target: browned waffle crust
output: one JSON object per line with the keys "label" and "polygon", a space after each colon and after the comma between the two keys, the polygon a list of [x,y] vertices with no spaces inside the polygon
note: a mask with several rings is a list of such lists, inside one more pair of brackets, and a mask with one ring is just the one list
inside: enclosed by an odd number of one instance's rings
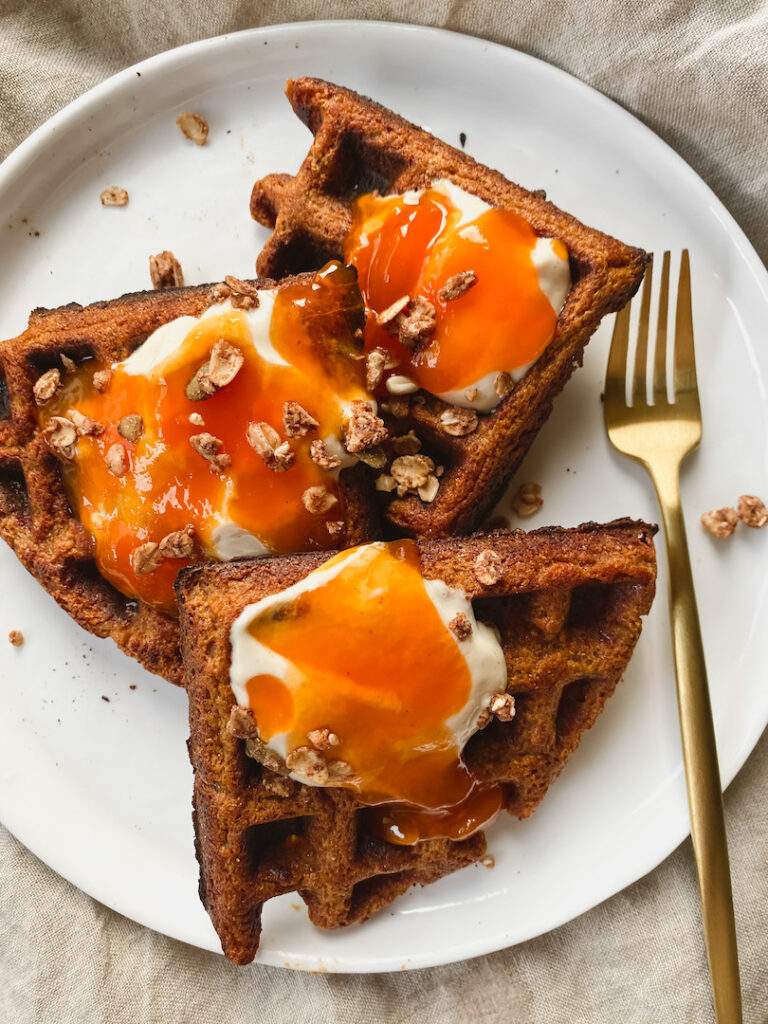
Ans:
{"label": "browned waffle crust", "polygon": [[482,417],[477,431],[465,437],[449,437],[440,426],[440,415],[447,405],[425,393],[398,402],[407,410],[395,425],[395,433],[414,427],[437,464],[447,467],[436,498],[429,506],[413,495],[389,501],[387,516],[400,531],[419,536],[438,536],[464,532],[478,525],[524,456],[551,410],[553,401],[583,357],[584,347],[604,315],[622,308],[642,281],[647,254],[587,226],[545,200],[543,193],[530,192],[363,96],[344,88],[309,77],[287,83],[287,95],[295,111],[316,137],[297,175],[273,174],[255,183],[251,200],[252,217],[275,230],[257,260],[258,272],[275,277],[315,268],[331,258],[340,258],[351,220],[350,205],[357,194],[375,189],[384,194],[422,188],[444,177],[493,206],[508,207],[523,216],[539,235],[561,238],[569,249],[573,286],[558,320],[554,339],[527,375],[489,416]]}
{"label": "browned waffle crust", "polygon": [[[159,326],[181,315],[199,316],[216,300],[212,284],[194,287],[128,294],[111,301],[84,306],[73,304],[53,310],[37,309],[31,314],[27,330],[18,337],[0,343],[0,536],[10,545],[23,565],[81,626],[97,636],[113,638],[118,646],[149,669],[180,685],[182,679],[178,621],[122,594],[101,576],[93,558],[91,539],[71,510],[57,459],[52,454],[41,436],[32,387],[42,373],[55,366],[62,370],[61,354],[79,363],[87,359],[108,365],[125,358]],[[371,518],[372,510],[363,468],[356,468],[341,475],[346,511],[347,543],[358,543],[373,536]],[[259,280],[259,287],[275,286],[272,281]]]}
{"label": "browned waffle crust", "polygon": [[[298,890],[315,924],[330,929],[365,919],[415,883],[427,883],[476,860],[486,849],[482,833],[461,842],[428,840],[411,847],[392,846],[367,833],[362,809],[348,790],[308,787],[288,780],[285,792],[276,791],[284,781],[246,755],[243,742],[226,730],[234,699],[229,682],[229,627],[246,605],[288,587],[322,564],[327,555],[316,553],[217,565],[210,563],[184,570],[177,580],[190,719],[189,751],[195,774],[193,806],[201,894],[228,957],[237,963],[251,962],[259,944],[263,901]],[[473,737],[464,754],[477,778],[501,782],[509,812],[523,819],[533,811],[584,733],[595,721],[626,667],[653,599],[656,571],[652,526],[622,519],[605,526],[589,524],[573,529],[546,528],[529,533],[518,531],[418,543],[423,574],[464,590],[473,601],[478,618],[497,624],[506,659],[509,692],[514,694],[518,713],[510,724],[496,721]],[[501,557],[500,579],[493,587],[480,584],[473,570],[477,556],[490,547]]]}

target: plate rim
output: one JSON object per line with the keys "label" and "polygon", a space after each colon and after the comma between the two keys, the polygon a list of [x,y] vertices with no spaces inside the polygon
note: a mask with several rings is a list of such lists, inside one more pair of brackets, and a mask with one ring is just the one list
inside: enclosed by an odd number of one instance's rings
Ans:
{"label": "plate rim", "polygon": [[[70,123],[121,89],[142,69],[171,68],[192,53],[215,47],[225,47],[233,40],[262,39],[269,35],[280,41],[286,35],[357,29],[375,34],[379,31],[431,36],[450,41],[450,45],[467,46],[480,52],[491,49],[507,58],[535,65],[569,89],[588,95],[591,102],[605,105],[638,129],[686,175],[689,184],[717,216],[751,274],[764,302],[768,305],[768,271],[740,225],[713,190],[678,152],[638,117],[615,100],[556,65],[511,46],[446,28],[380,20],[350,19],[323,19],[260,26],[197,40],[155,54],[104,79],[73,100],[41,124],[0,162],[0,196],[4,193],[24,165],[56,133],[66,129]],[[661,864],[691,834],[686,814],[685,821],[665,832],[665,843],[657,842],[642,860],[639,872],[634,863],[618,874],[619,886],[596,902],[588,894],[564,915],[553,911],[526,939],[512,940],[513,944],[527,941],[563,925],[611,898]],[[402,957],[395,956],[334,964],[331,955],[326,960],[310,952],[303,962],[286,964],[285,955],[277,948],[263,957],[258,954],[255,963],[309,970],[321,969],[342,973],[377,973],[402,968]],[[214,945],[202,946],[160,922],[139,922],[128,909],[120,909],[121,900],[109,901],[93,894],[51,865],[37,843],[28,843],[23,836],[24,830],[6,826],[28,850],[81,891],[133,921],[175,939],[220,953]],[[496,932],[492,939],[462,946],[460,950],[442,949],[438,955],[415,955],[405,966],[412,970],[465,960],[507,948],[510,942]],[[767,725],[756,717],[728,769],[721,772],[725,791],[744,765]],[[665,595],[658,594],[656,599],[664,601],[666,611]]]}

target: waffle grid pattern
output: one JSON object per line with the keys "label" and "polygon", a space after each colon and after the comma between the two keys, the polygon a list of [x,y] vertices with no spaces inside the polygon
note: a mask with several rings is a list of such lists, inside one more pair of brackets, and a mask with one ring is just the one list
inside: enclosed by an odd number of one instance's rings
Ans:
{"label": "waffle grid pattern", "polygon": [[[200,316],[215,300],[211,284],[196,287],[137,293],[84,307],[74,304],[54,310],[34,310],[25,333],[0,343],[0,534],[25,567],[82,627],[100,637],[111,637],[123,651],[139,660],[144,667],[179,685],[183,679],[177,621],[141,602],[127,598],[102,577],[93,558],[91,540],[70,507],[60,464],[42,439],[32,388],[42,373],[56,366],[64,374],[62,354],[79,365],[86,361],[107,366],[126,358],[159,326],[182,315]],[[351,544],[369,537],[369,485],[363,482],[363,474],[355,470],[341,478],[346,490],[347,524]]]}
{"label": "waffle grid pattern", "polygon": [[388,519],[400,531],[415,536],[446,536],[469,531],[481,522],[516,469],[551,410],[553,400],[582,361],[584,348],[603,316],[622,307],[638,287],[647,262],[646,254],[584,225],[545,200],[544,193],[527,191],[377,104],[346,89],[308,77],[288,83],[287,92],[295,112],[310,127],[315,139],[297,175],[272,174],[254,184],[251,201],[252,217],[274,230],[257,261],[257,272],[274,277],[309,270],[342,256],[344,239],[351,222],[350,204],[360,192],[402,193],[447,178],[493,205],[511,208],[526,218],[539,235],[562,238],[570,251],[573,286],[559,318],[554,339],[531,370],[490,415],[481,417],[478,430],[464,437],[449,436],[441,427],[440,416],[449,406],[425,392],[397,400],[401,410],[388,418],[394,435],[414,429],[423,442],[425,452],[446,469],[436,499],[427,505],[416,496],[383,498]]}
{"label": "waffle grid pattern", "polygon": [[[365,828],[365,811],[347,790],[311,788],[288,780],[286,794],[273,792],[275,776],[245,754],[244,740],[230,736],[226,726],[234,700],[228,680],[228,625],[246,604],[294,582],[320,563],[316,556],[299,556],[264,568],[249,563],[182,574],[180,585],[187,685],[190,702],[190,755],[196,771],[194,800],[198,858],[201,865],[201,896],[219,933],[225,953],[237,963],[251,962],[258,947],[262,903],[278,895],[297,891],[307,904],[312,922],[330,929],[365,919],[416,882],[425,884],[480,858],[486,847],[481,832],[465,841],[428,840],[411,847],[396,847],[372,837]],[[479,780],[502,783],[508,811],[521,819],[530,815],[605,705],[628,662],[653,596],[655,572],[651,527],[626,521],[603,528],[543,531],[420,543],[424,575],[459,585],[474,599],[477,617],[497,626],[508,669],[508,691],[516,697],[517,713],[510,723],[495,721],[473,737],[465,750],[466,762]],[[508,572],[494,587],[484,588],[466,574],[474,556],[489,546],[503,553]],[[214,592],[226,584],[231,609],[219,616]],[[575,541],[580,545],[582,564],[565,561]]]}

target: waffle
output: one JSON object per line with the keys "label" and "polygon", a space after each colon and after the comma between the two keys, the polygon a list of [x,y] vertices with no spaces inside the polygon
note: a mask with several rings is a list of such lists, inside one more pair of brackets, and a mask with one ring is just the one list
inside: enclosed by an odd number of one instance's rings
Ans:
{"label": "waffle", "polygon": [[509,207],[524,217],[538,235],[561,238],[569,248],[573,286],[558,320],[554,339],[529,372],[490,415],[481,417],[478,430],[465,437],[448,436],[439,418],[449,406],[424,392],[389,404],[396,413],[393,434],[414,429],[436,464],[446,467],[435,501],[426,505],[417,495],[385,499],[387,519],[401,532],[416,536],[445,536],[472,530],[494,504],[551,411],[552,402],[582,359],[585,345],[604,315],[621,309],[638,288],[647,262],[647,255],[585,225],[545,200],[543,192],[530,192],[370,100],[344,88],[317,79],[301,78],[287,83],[287,95],[295,111],[316,137],[296,177],[274,173],[254,184],[251,201],[251,216],[274,231],[257,260],[258,272],[274,277],[315,268],[332,258],[340,258],[351,220],[350,203],[360,192],[401,193],[446,178],[493,206]]}
{"label": "waffle", "polygon": [[[246,605],[290,586],[323,563],[327,555],[316,553],[226,564],[202,564],[183,571],[177,580],[190,719],[189,751],[195,774],[193,803],[201,897],[218,931],[225,954],[236,963],[250,963],[258,947],[264,901],[296,890],[306,902],[312,923],[328,929],[364,920],[415,883],[431,882],[481,857],[486,847],[481,832],[463,841],[425,840],[411,847],[389,845],[366,830],[364,809],[346,789],[309,787],[274,774],[245,753],[245,743],[227,728],[235,699],[229,683],[229,627]],[[494,721],[470,740],[464,758],[477,778],[501,783],[508,811],[521,819],[531,814],[611,695],[632,653],[654,593],[656,568],[652,526],[622,519],[605,526],[589,524],[573,529],[546,528],[529,533],[518,531],[418,542],[423,574],[464,590],[474,603],[476,616],[497,625],[518,713],[511,722]],[[475,575],[476,556],[490,548],[500,556],[498,583],[484,586]]]}
{"label": "waffle", "polygon": [[[127,294],[115,300],[84,306],[73,304],[53,310],[37,309],[31,314],[26,331],[15,339],[0,342],[0,534],[25,567],[80,626],[99,637],[111,637],[123,651],[140,661],[148,669],[180,685],[182,673],[177,620],[122,594],[101,576],[92,555],[92,541],[71,509],[58,462],[45,443],[40,431],[32,387],[43,372],[55,366],[62,370],[62,354],[78,364],[88,359],[105,366],[124,359],[159,326],[181,315],[199,316],[216,300],[213,284],[193,287]],[[346,543],[358,543],[371,537],[371,507],[363,468],[354,467],[341,475],[346,513]],[[273,286],[273,282],[259,280],[258,287]]]}

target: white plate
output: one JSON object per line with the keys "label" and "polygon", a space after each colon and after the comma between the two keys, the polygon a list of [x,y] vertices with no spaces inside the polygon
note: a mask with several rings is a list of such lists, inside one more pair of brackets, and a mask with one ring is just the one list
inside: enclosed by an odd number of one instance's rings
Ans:
{"label": "white plate", "polygon": [[[282,96],[286,76],[317,75],[357,88],[456,145],[463,131],[469,153],[531,188],[544,187],[556,203],[585,221],[649,250],[690,248],[705,441],[684,472],[683,487],[724,781],[731,781],[767,723],[768,697],[764,679],[768,533],[740,528],[728,542],[713,540],[697,523],[701,511],[733,502],[742,491],[768,496],[766,456],[768,279],[765,270],[732,218],[691,169],[649,130],[611,102],[559,70],[509,49],[451,33],[389,24],[338,22],[271,27],[193,44],[128,69],[91,91],[39,129],[0,167],[0,337],[20,332],[31,307],[105,298],[148,286],[147,255],[169,247],[180,258],[189,284],[248,274],[267,233],[248,219],[248,198],[255,177],[298,167],[311,139]],[[24,648],[0,647],[0,818],[36,855],[98,900],[149,927],[210,950],[220,946],[197,897],[197,867],[193,856],[185,696],[71,622],[1,546],[0,630],[23,629]],[[330,934],[310,927],[298,898],[285,897],[267,904],[259,962],[316,970],[379,971],[440,964],[498,949],[551,929],[588,909],[646,873],[672,851],[688,830],[667,619],[665,565],[661,551],[659,595],[623,684],[531,821],[500,820],[487,833],[496,868],[474,867],[405,896],[365,925]],[[517,477],[541,482],[546,503],[530,526],[632,515],[656,521],[657,513],[647,477],[608,448],[599,399],[610,334],[608,324],[595,337]],[[210,121],[209,144],[201,149],[184,140],[173,121],[184,108],[199,112]],[[128,189],[131,203],[124,209],[101,208],[98,193],[112,183]]]}

